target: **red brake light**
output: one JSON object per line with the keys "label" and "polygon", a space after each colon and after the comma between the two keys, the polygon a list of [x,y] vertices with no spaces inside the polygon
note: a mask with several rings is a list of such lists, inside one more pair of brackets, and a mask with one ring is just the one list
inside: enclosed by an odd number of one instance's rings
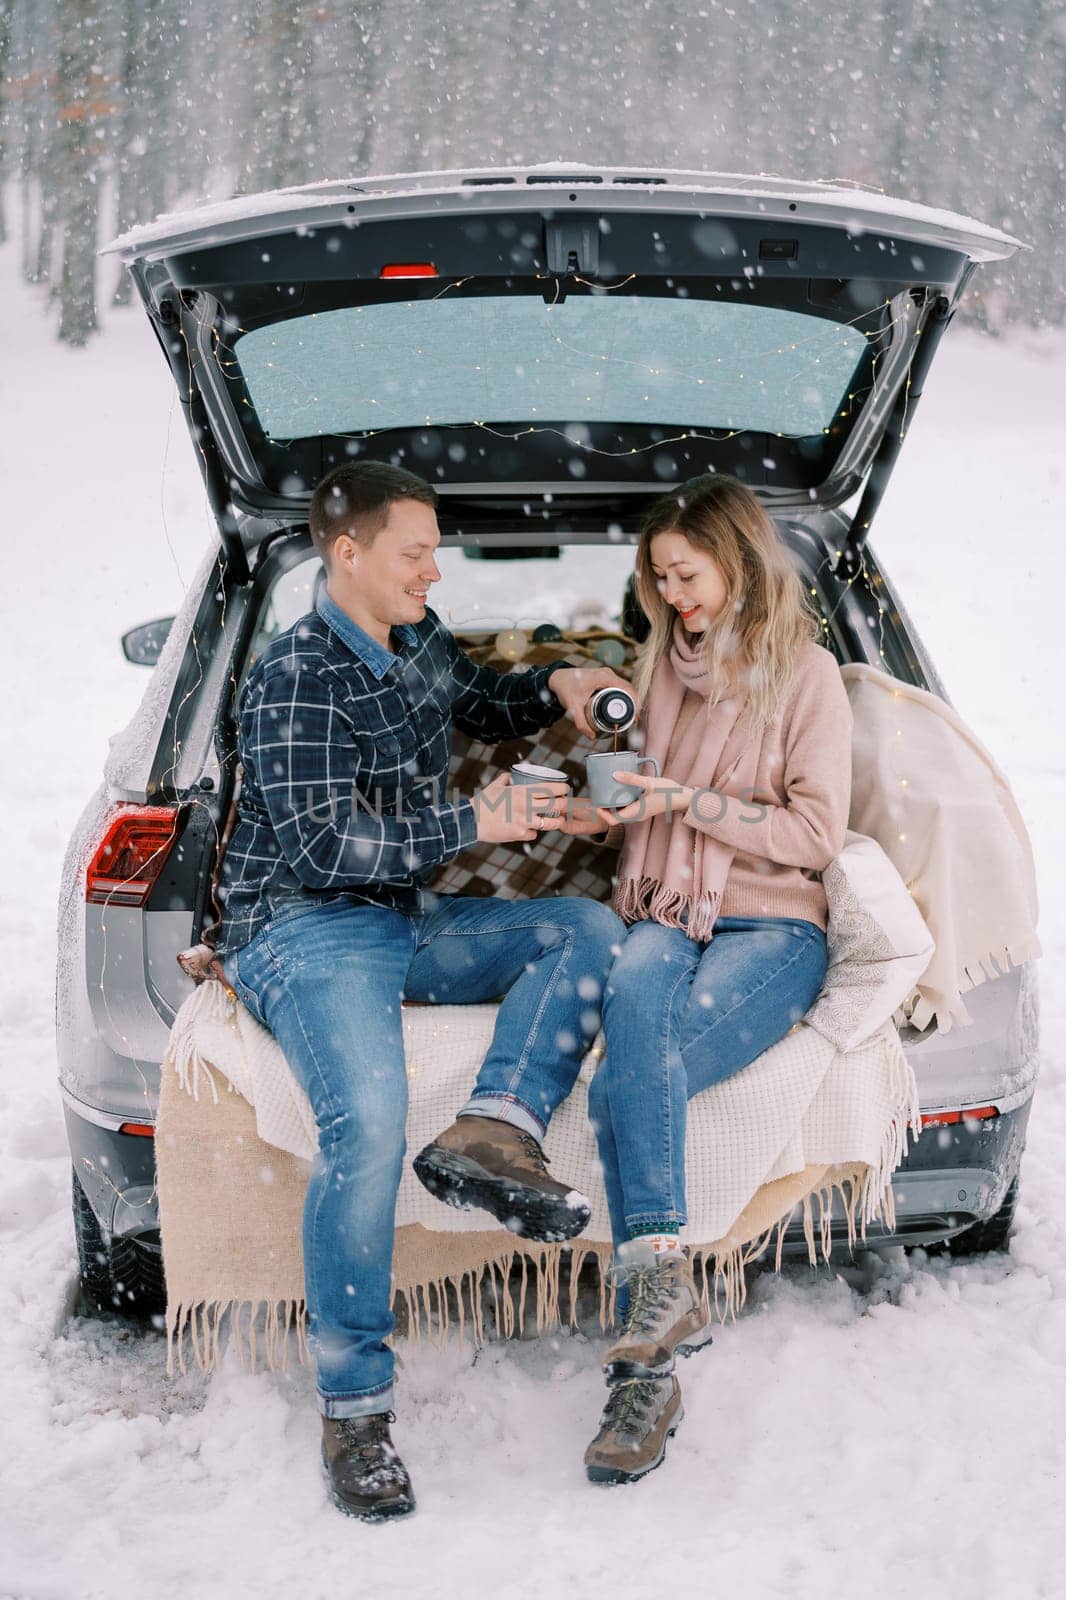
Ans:
{"label": "red brake light", "polygon": [[126,1122],[121,1124],[118,1131],[122,1134],[153,1138],[155,1130],[153,1126],[144,1124]]}
{"label": "red brake light", "polygon": [[994,1104],[980,1107],[941,1111],[923,1114],[921,1118],[921,1127],[956,1124],[971,1120],[982,1120],[1000,1115],[998,1109]]}
{"label": "red brake light", "polygon": [[407,278],[434,278],[438,276],[436,266],[430,263],[395,263],[383,266],[380,271],[380,277],[384,279]]}
{"label": "red brake light", "polygon": [[86,873],[86,903],[128,907],[143,907],[163,867],[176,836],[178,812],[176,807],[130,807],[113,812]]}

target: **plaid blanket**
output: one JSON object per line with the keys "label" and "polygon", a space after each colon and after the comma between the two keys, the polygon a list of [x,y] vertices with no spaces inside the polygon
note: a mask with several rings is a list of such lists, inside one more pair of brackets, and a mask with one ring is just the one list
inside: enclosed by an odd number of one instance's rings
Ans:
{"label": "plaid blanket", "polygon": [[[528,846],[515,844],[475,845],[444,866],[431,885],[437,892],[481,897],[528,898],[567,894],[609,902],[618,854],[589,839],[547,833]],[[583,792],[586,783],[584,757],[594,748],[607,748],[607,742],[592,747],[566,718],[533,737],[490,747],[455,731],[448,788],[467,795],[482,787],[495,773],[521,760],[564,770],[576,792]],[[493,644],[456,634],[460,647],[476,661],[506,672],[556,662],[581,666],[597,664],[596,645],[606,638],[617,640],[626,650],[626,664],[619,670],[628,675],[635,652],[634,642],[621,634],[596,631],[567,633],[560,641],[532,644],[518,667],[503,657]]]}

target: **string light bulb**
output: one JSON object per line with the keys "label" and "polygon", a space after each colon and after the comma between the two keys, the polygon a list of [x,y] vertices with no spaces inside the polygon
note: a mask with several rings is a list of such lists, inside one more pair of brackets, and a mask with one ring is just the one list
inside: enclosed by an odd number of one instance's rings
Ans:
{"label": "string light bulb", "polygon": [[515,628],[501,630],[495,637],[495,646],[498,653],[506,660],[516,662],[522,659],[528,653],[530,641],[527,635],[522,629]]}

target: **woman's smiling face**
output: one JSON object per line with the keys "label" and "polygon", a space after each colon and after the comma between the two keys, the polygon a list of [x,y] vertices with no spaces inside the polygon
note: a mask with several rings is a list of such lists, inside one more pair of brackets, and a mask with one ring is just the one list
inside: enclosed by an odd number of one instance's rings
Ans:
{"label": "woman's smiling face", "polygon": [[655,535],[650,544],[651,565],[659,590],[667,604],[675,609],[686,629],[694,634],[703,633],[720,615],[727,597],[726,578],[712,556],[696,547],[681,533],[675,530],[666,530]]}

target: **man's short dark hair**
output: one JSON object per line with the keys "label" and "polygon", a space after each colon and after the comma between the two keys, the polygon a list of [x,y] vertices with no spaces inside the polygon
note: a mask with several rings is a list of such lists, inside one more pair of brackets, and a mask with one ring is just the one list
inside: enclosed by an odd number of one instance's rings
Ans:
{"label": "man's short dark hair", "polygon": [[309,520],[312,540],[322,559],[328,563],[336,539],[345,534],[361,545],[370,546],[384,526],[392,503],[403,500],[414,500],[434,508],[438,502],[437,494],[428,483],[404,469],[373,461],[344,463],[327,474],[317,486],[311,500]]}

